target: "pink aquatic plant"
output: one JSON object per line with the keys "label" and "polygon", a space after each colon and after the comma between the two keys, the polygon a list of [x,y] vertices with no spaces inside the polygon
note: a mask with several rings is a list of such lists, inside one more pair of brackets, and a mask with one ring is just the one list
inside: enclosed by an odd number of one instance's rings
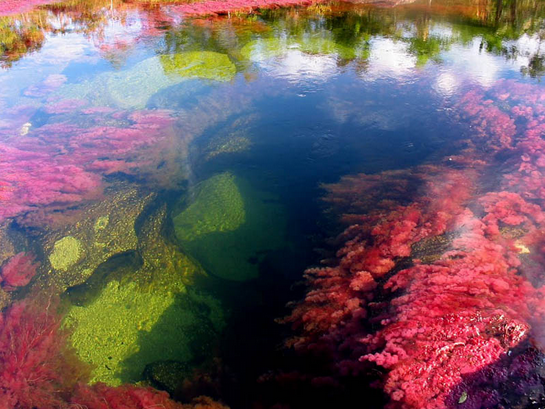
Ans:
{"label": "pink aquatic plant", "polygon": [[34,262],[35,258],[33,255],[22,252],[13,256],[5,263],[0,271],[0,282],[3,288],[8,291],[12,291],[18,287],[26,286],[35,275],[39,264]]}
{"label": "pink aquatic plant", "polygon": [[57,89],[61,86],[67,81],[67,77],[63,75],[59,74],[50,74],[45,80],[38,84],[30,87],[26,89],[23,93],[26,96],[38,98],[41,98],[49,94]]}
{"label": "pink aquatic plant", "polygon": [[[104,185],[103,176],[114,173],[139,174],[153,171],[164,158],[175,135],[173,128],[176,118],[167,111],[138,111],[134,112],[86,109],[84,114],[90,126],[84,127],[76,125],[69,121],[51,123],[38,128],[31,128],[28,134],[20,135],[15,138],[10,136],[0,137],[0,199],[3,203],[0,207],[0,220],[47,208],[61,208],[65,206],[100,197]],[[102,125],[106,115],[120,126]]]}
{"label": "pink aquatic plant", "polygon": [[183,404],[170,399],[168,393],[154,389],[150,387],[139,387],[132,385],[124,385],[117,387],[111,387],[101,383],[90,386],[81,383],[76,389],[71,399],[71,403],[91,409],[145,409],[153,407],[159,407],[165,409],[227,409],[229,408],[207,397],[203,396],[196,398],[191,404]]}
{"label": "pink aquatic plant", "polygon": [[51,0],[0,0],[0,16],[15,14],[26,12],[37,6],[55,2]]}
{"label": "pink aquatic plant", "polygon": [[65,347],[63,335],[59,332],[60,320],[55,309],[55,303],[49,302],[45,304],[28,301],[18,301],[0,315],[0,408],[5,409],[19,408],[24,409],[63,407],[64,403],[63,395],[71,389],[79,377],[80,370],[73,366],[73,356]]}
{"label": "pink aquatic plant", "polygon": [[[538,358],[531,348],[544,346],[545,284],[543,269],[545,258],[545,194],[543,134],[545,129],[545,96],[540,87],[503,81],[492,89],[471,91],[461,98],[457,107],[459,114],[472,128],[468,148],[458,156],[449,157],[444,166],[345,177],[337,184],[327,186],[326,200],[334,209],[343,213],[342,220],[350,226],[339,237],[341,247],[335,260],[326,260],[328,267],[311,269],[306,272],[309,289],[304,300],[296,306],[288,319],[301,333],[289,342],[299,350],[328,356],[336,375],[351,376],[382,368],[385,372],[380,384],[389,395],[391,408],[460,408],[465,409],[503,407],[507,394],[524,395],[542,381]],[[502,380],[516,386],[508,391],[497,386]],[[522,367],[527,375],[520,377]]]}
{"label": "pink aquatic plant", "polygon": [[231,12],[250,12],[259,8],[272,8],[288,6],[304,5],[306,6],[317,3],[323,2],[323,0],[208,0],[178,5],[169,8],[173,13],[191,16],[196,16],[220,14],[227,14]]}

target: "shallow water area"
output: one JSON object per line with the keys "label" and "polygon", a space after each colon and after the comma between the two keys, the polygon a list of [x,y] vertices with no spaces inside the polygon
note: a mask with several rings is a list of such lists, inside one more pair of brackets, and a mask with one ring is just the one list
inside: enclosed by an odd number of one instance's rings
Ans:
{"label": "shallow water area", "polygon": [[539,407],[545,403],[542,343],[543,253],[545,134],[545,50],[545,4],[536,0],[449,0],[388,2],[321,1],[303,5],[225,10],[224,2],[128,1],[71,0],[39,5],[0,17],[0,305],[4,312],[0,323],[0,398],[9,408],[126,407],[294,408],[362,406],[373,408],[422,408],[434,401],[438,408]]}

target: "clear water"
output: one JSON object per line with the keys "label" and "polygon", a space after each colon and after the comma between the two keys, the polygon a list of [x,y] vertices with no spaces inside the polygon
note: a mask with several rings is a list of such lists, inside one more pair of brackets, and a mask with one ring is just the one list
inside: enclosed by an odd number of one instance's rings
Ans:
{"label": "clear water", "polygon": [[256,14],[185,20],[167,6],[95,1],[73,1],[43,7],[24,14],[0,18],[0,206],[0,263],[20,252],[34,254],[40,266],[32,283],[2,297],[4,304],[42,292],[62,293],[63,325],[73,329],[69,339],[81,359],[93,365],[90,379],[114,385],[148,380],[176,395],[178,386],[157,381],[157,362],[175,361],[175,379],[183,379],[196,369],[206,374],[220,360],[229,373],[214,373],[223,399],[235,407],[250,407],[258,378],[270,370],[298,366],[297,361],[279,347],[290,330],[273,322],[286,314],[285,303],[301,298],[303,269],[320,261],[330,238],[342,228],[323,206],[321,184],[337,181],[343,175],[406,168],[456,153],[470,130],[455,111],[459,98],[471,89],[489,89],[505,78],[542,87],[544,6],[540,1],[418,1],[394,9],[334,2],[310,7],[266,10]]}

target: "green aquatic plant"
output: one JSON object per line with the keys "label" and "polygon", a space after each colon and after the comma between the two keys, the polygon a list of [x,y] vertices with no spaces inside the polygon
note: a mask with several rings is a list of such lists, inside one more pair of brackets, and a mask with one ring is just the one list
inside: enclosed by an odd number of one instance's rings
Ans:
{"label": "green aquatic plant", "polygon": [[175,233],[185,250],[199,261],[207,272],[219,277],[231,280],[240,281],[256,278],[259,272],[259,264],[269,251],[278,249],[285,245],[285,217],[284,210],[274,195],[254,189],[249,182],[228,172],[210,177],[193,191],[191,203],[181,212],[174,217]]}
{"label": "green aquatic plant", "polygon": [[234,78],[236,74],[236,67],[226,54],[209,51],[190,51],[160,56],[161,62],[165,72],[171,77],[193,78],[208,79],[218,81],[228,81]]}

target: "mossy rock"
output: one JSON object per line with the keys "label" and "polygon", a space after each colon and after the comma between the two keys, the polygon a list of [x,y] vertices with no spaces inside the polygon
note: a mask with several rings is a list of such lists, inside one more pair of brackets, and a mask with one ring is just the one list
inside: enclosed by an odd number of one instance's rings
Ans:
{"label": "mossy rock", "polygon": [[214,275],[228,280],[243,281],[258,277],[259,264],[269,252],[285,246],[285,234],[286,218],[284,210],[274,195],[254,189],[249,182],[228,172],[213,176],[203,182],[190,193],[191,203],[182,211],[174,217],[175,232],[183,247],[189,254],[196,258],[206,271]]}
{"label": "mossy rock", "polygon": [[230,81],[236,74],[236,67],[226,54],[209,51],[193,51],[160,56],[161,62],[166,73],[171,77],[193,78],[208,79],[218,81]]}
{"label": "mossy rock", "polygon": [[64,220],[59,212],[59,226],[53,225],[39,235],[36,239],[47,256],[48,263],[43,263],[42,272],[35,285],[48,287],[53,286],[62,289],[84,283],[93,273],[98,266],[115,256],[136,250],[138,245],[138,241],[135,229],[136,221],[146,206],[155,198],[155,194],[146,192],[129,183],[119,182],[111,185],[105,192],[106,199],[81,206],[76,213],[67,213]]}
{"label": "mossy rock", "polygon": [[154,362],[166,360],[188,363],[197,358],[203,360],[202,353],[211,355],[212,348],[203,352],[199,345],[210,345],[224,325],[223,315],[218,302],[209,296],[200,296],[197,300],[185,291],[177,293],[167,291],[146,291],[134,282],[126,282],[110,281],[92,302],[84,306],[71,306],[62,324],[72,329],[70,341],[80,359],[93,367],[90,383],[102,382],[114,386],[127,382],[141,381],[145,367]]}

